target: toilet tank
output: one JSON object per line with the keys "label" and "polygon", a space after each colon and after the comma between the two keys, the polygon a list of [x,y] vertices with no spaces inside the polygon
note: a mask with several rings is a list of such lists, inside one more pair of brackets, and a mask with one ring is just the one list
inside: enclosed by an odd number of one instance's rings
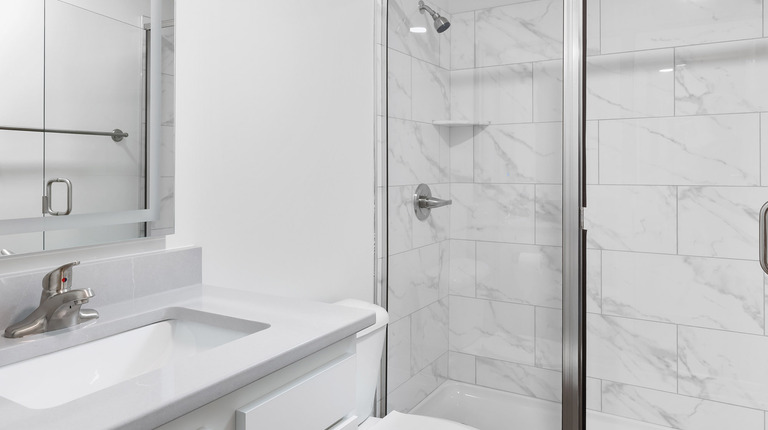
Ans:
{"label": "toilet tank", "polygon": [[357,395],[356,414],[358,418],[358,424],[372,415],[377,385],[380,373],[380,367],[386,335],[386,328],[389,318],[386,310],[378,306],[359,300],[347,299],[335,303],[339,305],[370,310],[376,312],[376,322],[371,326],[357,333],[356,351],[357,359]]}

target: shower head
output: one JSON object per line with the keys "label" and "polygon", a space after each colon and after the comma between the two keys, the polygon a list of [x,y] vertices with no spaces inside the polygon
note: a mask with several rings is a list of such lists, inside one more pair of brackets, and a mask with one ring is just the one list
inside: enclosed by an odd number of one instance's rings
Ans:
{"label": "shower head", "polygon": [[450,23],[447,19],[436,12],[431,8],[425,4],[423,0],[419,0],[419,11],[423,14],[425,10],[430,14],[434,21],[434,27],[438,33],[442,33],[446,31],[450,27]]}

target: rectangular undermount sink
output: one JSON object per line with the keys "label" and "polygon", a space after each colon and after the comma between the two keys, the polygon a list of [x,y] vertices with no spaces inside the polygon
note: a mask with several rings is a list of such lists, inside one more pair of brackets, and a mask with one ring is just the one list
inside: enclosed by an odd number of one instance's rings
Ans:
{"label": "rectangular undermount sink", "polygon": [[146,317],[140,320],[136,328],[9,365],[0,367],[0,396],[31,409],[44,409],[54,407],[128,380],[183,359],[268,328],[268,324],[182,308],[170,308],[156,314],[154,321],[146,322]]}

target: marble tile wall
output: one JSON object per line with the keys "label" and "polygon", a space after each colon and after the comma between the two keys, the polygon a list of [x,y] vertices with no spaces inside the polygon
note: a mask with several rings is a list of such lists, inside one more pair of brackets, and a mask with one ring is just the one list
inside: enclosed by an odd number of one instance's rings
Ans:
{"label": "marble tile wall", "polygon": [[[412,200],[415,188],[421,183],[427,183],[435,196],[448,196],[450,192],[450,134],[447,128],[434,125],[432,121],[449,119],[451,106],[450,37],[435,33],[430,16],[418,12],[418,2],[407,0],[389,0],[376,3],[381,18],[388,18],[388,25],[377,25],[377,51],[380,55],[381,66],[376,69],[387,82],[386,103],[377,104],[378,163],[377,188],[381,210],[377,213],[378,220],[377,253],[380,285],[384,288],[389,311],[387,397],[388,410],[408,411],[447,379],[448,367],[449,322],[448,273],[450,222],[450,210],[434,211],[427,221],[420,221],[415,217]],[[425,33],[411,33],[411,27],[424,27]],[[449,12],[438,9],[439,13],[451,18]]]}
{"label": "marble tile wall", "polygon": [[[439,36],[410,0],[389,0],[387,91],[387,187],[379,201],[388,203],[388,307],[390,315],[387,392],[389,410],[408,411],[443,381],[450,378],[553,401],[560,401],[561,337],[561,274],[560,221],[562,66],[562,0],[452,2],[457,12],[439,11],[450,18],[453,27]],[[418,183],[428,183],[436,196],[453,199],[452,207],[434,210],[427,222],[415,219],[411,198]],[[480,124],[454,127],[434,125],[436,120],[461,120]],[[410,27],[427,27],[427,33],[410,33]]]}
{"label": "marble tile wall", "polygon": [[758,210],[768,199],[765,175],[767,164],[763,126],[768,97],[764,76],[768,63],[768,39],[764,38],[766,4],[759,0],[718,0],[707,2],[672,0],[594,0],[588,18],[587,139],[588,215],[588,408],[676,429],[711,430],[729,428],[760,430],[767,428],[768,392],[765,278],[758,263]]}
{"label": "marble tile wall", "polygon": [[449,349],[448,378],[551,401],[561,401],[561,242],[562,76],[562,0],[535,0],[523,2],[457,2],[467,6],[453,15],[457,31],[451,33],[451,119],[477,122],[474,127],[451,127],[449,176],[452,202],[450,217]]}

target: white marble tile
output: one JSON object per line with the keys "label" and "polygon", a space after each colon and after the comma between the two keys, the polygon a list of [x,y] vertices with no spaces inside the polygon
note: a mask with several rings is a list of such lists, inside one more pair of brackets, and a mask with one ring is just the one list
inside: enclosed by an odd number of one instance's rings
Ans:
{"label": "white marble tile", "polygon": [[455,70],[450,72],[450,86],[451,90],[450,101],[450,119],[455,120],[474,121],[479,119],[480,108],[478,99],[479,95],[478,87],[479,83],[478,76],[478,72],[474,69],[465,69],[461,70]]}
{"label": "white marble tile", "polygon": [[474,182],[474,143],[475,129],[479,133],[480,127],[453,127],[450,132],[450,182]]}
{"label": "white marble tile", "polygon": [[586,176],[587,184],[599,184],[599,121],[586,121],[586,139],[585,143],[586,149]]}
{"label": "white marble tile", "polygon": [[451,272],[451,241],[447,240],[439,242],[439,264],[440,272],[438,282],[438,295],[440,300],[444,299],[450,294]]}
{"label": "white marble tile", "polygon": [[545,183],[556,184],[561,182],[562,172],[562,127],[560,123],[535,123],[533,124],[493,125],[484,128],[476,135],[474,149],[474,178],[476,183]]}
{"label": "white marble tile", "polygon": [[388,327],[387,358],[387,389],[390,393],[407,381],[411,376],[411,317],[406,317],[390,323]]}
{"label": "white marble tile", "polygon": [[542,307],[536,307],[535,312],[535,357],[536,367],[558,370],[562,370],[562,310]]}
{"label": "white marble tile", "polygon": [[562,241],[562,185],[543,185],[539,184],[535,186],[536,200],[536,224],[535,228],[536,238],[535,243],[541,245],[547,245],[560,246]]}
{"label": "white marble tile", "polygon": [[176,99],[175,94],[175,76],[171,75],[162,75],[162,95],[161,93],[162,101],[162,119],[161,126],[175,126],[175,112],[176,114],[175,103]]}
{"label": "white marble tile", "polygon": [[387,413],[395,410],[406,414],[412,408],[425,398],[441,384],[447,380],[448,368],[448,355],[445,354],[392,392],[387,395]]}
{"label": "white marble tile", "polygon": [[449,379],[474,384],[475,382],[475,356],[460,353],[452,351],[450,351],[448,356],[449,364]]}
{"label": "white marble tile", "polygon": [[509,303],[498,302],[454,296],[450,296],[450,326],[449,341],[451,351],[533,365],[534,361],[534,307]]}
{"label": "white marble tile", "polygon": [[648,0],[639,2],[632,0],[601,0],[601,49],[603,53],[639,50],[761,37],[762,33],[762,2],[754,0],[737,0],[706,2],[690,1]]}
{"label": "white marble tile", "polygon": [[615,381],[666,391],[675,392],[677,388],[677,334],[675,325],[589,314],[587,318],[588,343],[587,356],[587,373],[590,377]]}
{"label": "white marble tile", "polygon": [[388,147],[389,185],[417,185],[421,183],[441,183],[447,181],[448,173],[448,167],[441,153],[446,153],[449,149],[447,143],[442,141],[438,127],[431,124],[427,124],[390,118],[389,123],[389,143]]}
{"label": "white marble tile", "polygon": [[506,184],[452,184],[451,189],[453,203],[451,207],[451,238],[457,239],[498,241],[524,243],[534,243],[534,185]]}
{"label": "white marble tile", "polygon": [[534,122],[562,121],[563,69],[563,64],[562,60],[552,60],[533,63],[533,118]]}
{"label": "white marble tile", "polygon": [[439,67],[423,61],[413,60],[412,65],[412,114],[414,120],[422,122],[431,123],[436,120],[444,120],[449,118],[450,112],[450,75],[448,71]]}
{"label": "white marble tile", "polygon": [[478,66],[487,66],[537,61],[562,58],[562,47],[563,9],[561,0],[539,0],[523,3],[477,11],[476,16],[476,62]]}
{"label": "white marble tile", "polygon": [[704,399],[720,401],[737,405],[768,410],[768,368],[765,364],[768,360],[768,337],[722,331],[679,326],[679,393]]}
{"label": "white marble tile", "polygon": [[389,48],[387,61],[388,93],[387,111],[389,117],[405,119],[412,119],[412,83],[411,57],[407,55]]}
{"label": "white marble tile", "polygon": [[[440,52],[439,65],[443,70],[447,71],[451,69],[452,43],[452,39],[451,34],[447,34],[444,32],[438,36],[440,47]],[[451,23],[451,29],[453,29],[454,21],[454,17],[444,11],[438,13],[447,18]]]}
{"label": "white marble tile", "polygon": [[415,220],[412,203],[413,197],[411,186],[404,186],[400,187],[388,187],[388,212],[387,225],[388,249],[389,255],[399,254],[412,248],[413,238],[413,223]]}
{"label": "white marble tile", "polygon": [[453,14],[451,21],[450,33],[451,47],[451,70],[466,69],[475,67],[475,49],[474,12]]}
{"label": "white marble tile", "polygon": [[762,334],[764,322],[763,305],[763,285],[762,272],[755,262],[738,260],[604,251],[602,259],[603,270],[602,289],[603,313],[666,322]]}
{"label": "white marble tile", "polygon": [[476,365],[477,369],[477,384],[505,391],[536,398],[558,402],[562,400],[561,389],[562,377],[560,372],[492,359],[478,357]]}
{"label": "white marble tile", "polygon": [[162,63],[161,68],[163,74],[171,75],[175,75],[175,27],[173,26],[162,28],[162,38],[161,43],[162,55]]}
{"label": "white marble tile", "polygon": [[665,186],[637,186],[593,185],[587,187],[588,205],[587,218],[585,222],[587,230],[588,247],[598,249],[623,250],[675,254],[677,249],[676,231],[677,225],[677,187]]}
{"label": "white marble tile", "polygon": [[600,184],[716,185],[757,185],[759,181],[759,114],[745,115],[728,115],[601,121],[599,127],[600,151]]}
{"label": "white marble tile", "polygon": [[433,303],[411,314],[411,374],[415,375],[448,351],[448,300],[442,300]]}
{"label": "white marble tile", "polygon": [[601,0],[589,0],[587,3],[587,55],[599,55],[601,52],[600,30],[601,12]]}
{"label": "white marble tile", "polygon": [[438,282],[440,270],[439,253],[439,244],[435,244],[400,254],[389,256],[389,293],[388,310],[391,320],[395,321],[438,300]]}
{"label": "white marble tile", "polygon": [[[388,41],[389,47],[424,61],[437,65],[439,64],[440,50],[440,36],[434,30],[432,17],[427,14],[419,13],[418,2],[407,0],[388,0]],[[413,33],[409,30],[413,27],[422,27],[428,30],[423,33]]]}
{"label": "white marble tile", "polygon": [[475,251],[476,243],[473,241],[451,240],[450,269],[450,294],[471,297],[475,297],[476,267],[476,258]]}
{"label": "white marble tile", "polygon": [[530,64],[514,65],[451,71],[451,119],[493,123],[498,124],[528,122],[533,120],[533,70]]}
{"label": "white marble tile", "polygon": [[602,411],[602,395],[601,380],[592,378],[586,378],[587,383],[586,384],[586,405],[587,409],[598,411]]}
{"label": "white marble tile", "polygon": [[763,415],[762,411],[705,400],[607,381],[602,382],[602,398],[603,412],[628,418],[683,430],[720,430],[729,428],[743,430],[764,430]]}
{"label": "white marble tile", "polygon": [[738,187],[679,187],[679,250],[680,254],[758,260],[758,214],[761,207],[768,199],[768,188]]}
{"label": "white marble tile", "polygon": [[598,250],[587,250],[587,312],[594,313],[602,313],[602,251]]}
{"label": "white marble tile", "polygon": [[500,6],[506,6],[511,4],[527,2],[532,0],[450,0],[450,11],[455,14],[458,13],[492,8]]}
{"label": "white marble tile", "polygon": [[533,72],[531,64],[516,64],[478,69],[474,71],[477,88],[475,90],[474,113],[467,115],[468,119],[474,118],[479,121],[497,124],[528,122],[532,121],[533,115]]}
{"label": "white marble tile", "polygon": [[151,227],[153,230],[158,229],[173,229],[175,222],[175,177],[162,177],[158,179],[159,187],[159,213],[156,221],[151,222]]}
{"label": "white marble tile", "polygon": [[477,242],[477,297],[486,299],[557,308],[561,306],[562,300],[562,249],[558,247],[501,243]]}
{"label": "white marble tile", "polygon": [[587,59],[587,119],[604,119],[642,117],[673,116],[675,103],[674,62],[674,49],[665,49],[607,55],[594,56]]}
{"label": "white marble tile", "polygon": [[[446,208],[439,208],[432,210],[429,217],[423,221],[416,218],[413,214],[413,207],[411,202],[411,210],[409,215],[412,217],[413,235],[413,248],[416,248],[435,243],[448,239],[450,222],[450,211]],[[441,198],[447,199],[450,194],[450,188],[448,184],[428,184],[434,196]],[[411,187],[410,195],[412,200],[415,187]]]}
{"label": "white marble tile", "polygon": [[676,48],[675,87],[675,115],[695,115],[763,111],[768,109],[768,81],[762,78],[768,73],[768,40],[758,39],[724,43]]}

